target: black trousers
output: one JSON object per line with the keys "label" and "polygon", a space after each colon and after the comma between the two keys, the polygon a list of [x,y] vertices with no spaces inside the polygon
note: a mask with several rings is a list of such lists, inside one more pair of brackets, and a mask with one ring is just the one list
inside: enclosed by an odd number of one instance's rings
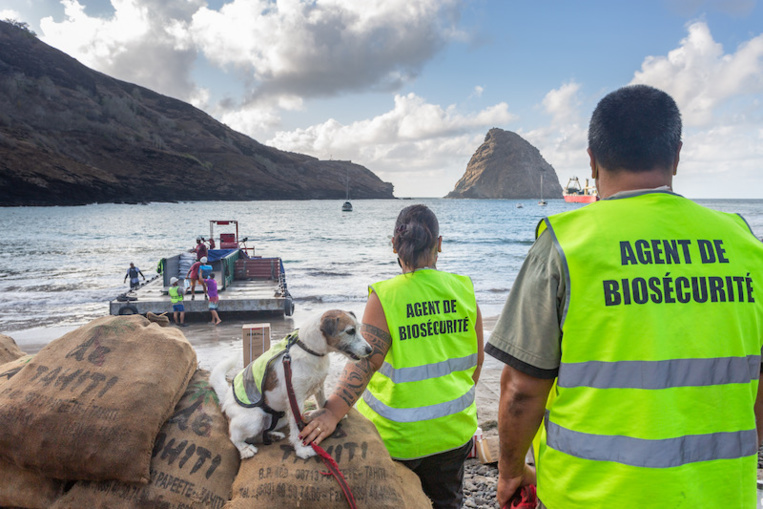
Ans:
{"label": "black trousers", "polygon": [[473,438],[468,443],[457,449],[413,460],[398,460],[417,474],[421,481],[424,492],[432,502],[434,509],[460,509],[463,504],[463,489],[464,463],[472,447]]}

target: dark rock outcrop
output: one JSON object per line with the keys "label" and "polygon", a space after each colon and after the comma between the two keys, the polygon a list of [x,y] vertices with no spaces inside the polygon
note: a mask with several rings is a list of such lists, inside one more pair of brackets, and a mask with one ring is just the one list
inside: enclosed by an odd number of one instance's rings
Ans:
{"label": "dark rock outcrop", "polygon": [[73,205],[100,202],[132,202],[200,200],[331,199],[344,199],[349,177],[351,198],[393,198],[393,185],[381,180],[365,167],[346,161],[326,161],[269,147],[231,129],[195,107],[136,85],[114,79],[84,66],[74,59],[42,42],[22,27],[0,21],[0,206],[29,205]]}
{"label": "dark rock outcrop", "polygon": [[457,183],[454,190],[448,194],[445,198],[514,199],[540,198],[541,188],[541,174],[543,178],[543,199],[562,199],[562,188],[553,167],[547,163],[535,147],[515,133],[493,127],[487,134],[484,142],[476,151],[470,160],[464,175]]}

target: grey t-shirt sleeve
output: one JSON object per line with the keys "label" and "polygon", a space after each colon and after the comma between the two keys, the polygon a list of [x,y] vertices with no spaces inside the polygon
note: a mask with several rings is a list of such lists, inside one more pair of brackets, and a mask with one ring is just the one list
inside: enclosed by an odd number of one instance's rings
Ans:
{"label": "grey t-shirt sleeve", "polygon": [[486,353],[524,373],[537,378],[551,379],[557,377],[561,356],[561,319],[566,299],[566,286],[561,257],[553,243],[551,234],[546,230],[531,247],[506,301],[505,305],[485,348]]}

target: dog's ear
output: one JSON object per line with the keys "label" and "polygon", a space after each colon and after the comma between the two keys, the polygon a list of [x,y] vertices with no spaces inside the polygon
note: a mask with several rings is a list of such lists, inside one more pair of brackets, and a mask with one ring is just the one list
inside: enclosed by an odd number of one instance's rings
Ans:
{"label": "dog's ear", "polygon": [[354,312],[352,311],[348,311],[346,312],[354,318],[357,319],[357,318]]}
{"label": "dog's ear", "polygon": [[325,337],[331,337],[336,335],[338,331],[339,322],[339,318],[332,315],[327,314],[322,317],[320,328]]}

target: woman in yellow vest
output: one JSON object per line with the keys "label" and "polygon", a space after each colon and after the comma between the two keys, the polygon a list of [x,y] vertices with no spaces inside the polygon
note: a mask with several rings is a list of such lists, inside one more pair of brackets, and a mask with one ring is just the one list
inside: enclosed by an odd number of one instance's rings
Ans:
{"label": "woman in yellow vest", "polygon": [[356,402],[358,410],[375,424],[391,456],[416,472],[435,508],[461,508],[463,500],[462,488],[464,465],[477,426],[475,390],[484,356],[482,321],[471,280],[467,277],[436,270],[436,263],[442,244],[437,217],[425,205],[413,205],[402,210],[397,218],[392,243],[403,274],[370,286],[368,302],[364,313],[362,334],[375,350],[371,356],[356,363],[348,363],[333,395],[328,399],[324,408],[310,414],[310,422],[300,435],[306,443],[314,441],[318,444],[332,434],[338,422]]}

